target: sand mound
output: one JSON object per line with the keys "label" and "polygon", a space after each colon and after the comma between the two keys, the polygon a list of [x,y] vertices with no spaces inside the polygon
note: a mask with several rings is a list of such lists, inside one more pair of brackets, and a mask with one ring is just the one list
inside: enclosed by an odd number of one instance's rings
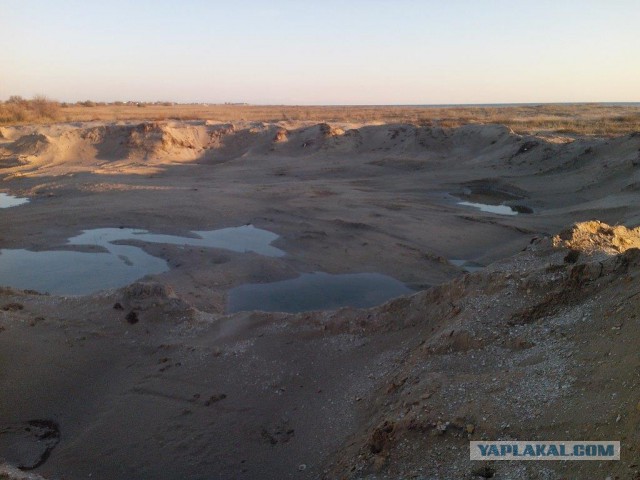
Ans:
{"label": "sand mound", "polygon": [[279,128],[276,132],[275,136],[273,141],[277,143],[286,141],[288,138],[288,133],[289,133],[286,129],[282,128]]}
{"label": "sand mound", "polygon": [[332,126],[326,123],[319,124],[319,129],[322,136],[326,138],[329,137],[333,137],[340,136],[344,134],[344,130],[338,127]]}
{"label": "sand mound", "polygon": [[154,319],[158,320],[164,318],[168,320],[185,319],[189,318],[193,312],[192,306],[182,299],[178,297],[172,287],[167,285],[156,282],[135,282],[121,290],[120,301],[118,306],[114,305],[114,308],[130,310],[126,320],[132,323],[136,323],[139,319],[138,314],[144,312],[151,312]]}
{"label": "sand mound", "polygon": [[123,148],[121,154],[127,158],[141,158],[145,159],[161,157],[168,153],[180,158],[185,156],[190,157],[194,151],[202,148],[196,128],[185,125],[180,128],[176,128],[169,125],[153,122],[140,124],[135,126],[121,127],[122,131],[112,132],[116,137],[124,137],[121,141]]}
{"label": "sand mound", "polygon": [[198,126],[183,124],[178,127],[171,124],[156,122],[145,122],[135,125],[110,125],[93,127],[69,132],[73,134],[66,139],[60,138],[68,147],[72,144],[76,144],[94,148],[96,152],[96,158],[109,161],[126,159],[145,160],[155,160],[167,158],[174,160],[190,160],[196,157],[195,153],[202,150],[207,141],[202,129]]}
{"label": "sand mound", "polygon": [[564,247],[587,253],[604,252],[610,254],[614,254],[621,253],[632,248],[640,248],[640,227],[630,228],[623,226],[611,226],[605,223],[598,221],[589,221],[575,224],[573,227],[562,232],[553,238],[553,244],[557,247]]}
{"label": "sand mound", "polygon": [[50,138],[43,134],[33,133],[34,134],[25,135],[21,137],[13,143],[11,148],[13,152],[19,155],[40,155],[46,152],[50,148],[51,144]]}
{"label": "sand mound", "polygon": [[155,282],[136,282],[124,288],[123,293],[124,298],[128,300],[165,299],[176,298],[176,294],[170,286]]}

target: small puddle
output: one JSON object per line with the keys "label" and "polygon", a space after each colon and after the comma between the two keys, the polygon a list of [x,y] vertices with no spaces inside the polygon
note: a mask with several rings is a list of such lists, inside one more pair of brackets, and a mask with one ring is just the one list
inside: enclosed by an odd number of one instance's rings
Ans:
{"label": "small puddle", "polygon": [[379,305],[393,298],[415,292],[404,284],[391,277],[375,273],[347,274],[338,275],[316,272],[318,273],[303,274],[294,279],[262,284],[247,284],[231,289],[228,294],[228,312],[250,311],[285,312],[293,313],[317,310],[331,310],[343,307],[365,308]]}
{"label": "small puddle", "polygon": [[13,207],[25,204],[29,202],[29,198],[23,198],[17,197],[4,193],[0,193],[0,208],[6,208]]}
{"label": "small puddle", "polygon": [[483,270],[486,267],[478,263],[462,259],[450,259],[449,262],[453,265],[458,267],[462,269],[466,272],[471,273]]}
{"label": "small puddle", "polygon": [[68,240],[68,245],[101,246],[106,252],[79,252],[66,250],[46,251],[33,251],[21,249],[0,249],[0,285],[6,285],[21,289],[29,289],[56,294],[87,294],[106,289],[122,287],[150,274],[158,274],[169,270],[168,264],[162,259],[148,254],[137,246],[118,244],[113,242],[134,240],[142,242],[218,248],[239,252],[253,252],[267,256],[281,257],[286,253],[270,245],[279,235],[247,225],[241,227],[193,232],[194,237],[153,234],[143,230],[123,228],[107,228],[88,230]]}
{"label": "small puddle", "polygon": [[461,201],[457,203],[459,205],[476,208],[484,212],[493,213],[501,215],[517,215],[519,212],[514,208],[510,206],[506,205],[494,205],[479,203],[469,202],[465,201]]}

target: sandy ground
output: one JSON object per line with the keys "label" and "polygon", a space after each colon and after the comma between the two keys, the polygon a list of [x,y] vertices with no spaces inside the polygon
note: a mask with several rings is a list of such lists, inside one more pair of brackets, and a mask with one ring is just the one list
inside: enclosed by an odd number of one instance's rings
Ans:
{"label": "sandy ground", "polygon": [[[454,130],[404,125],[165,122],[134,124],[68,124],[0,129],[0,191],[33,198],[28,205],[0,210],[0,248],[50,249],[62,247],[68,238],[90,228],[123,226],[174,234],[251,224],[281,235],[274,245],[289,254],[279,259],[218,249],[144,244],[145,251],[167,260],[172,270],[129,287],[84,297],[58,297],[3,289],[0,296],[0,456],[47,478],[447,478],[474,478],[478,468],[468,460],[468,438],[622,439],[623,462],[535,465],[505,462],[488,468],[498,478],[606,478],[636,478],[638,391],[634,342],[638,331],[633,310],[637,257],[634,250],[586,249],[575,264],[565,261],[566,245],[553,246],[549,237],[572,223],[596,218],[611,224],[638,225],[637,193],[640,183],[640,135],[603,139],[520,136],[501,126],[466,126]],[[381,272],[407,283],[419,293],[373,309],[288,315],[259,313],[224,314],[227,290],[239,284],[276,281],[315,271],[334,273]],[[508,204],[530,213],[502,216],[458,205],[456,200]],[[481,273],[466,275],[446,260],[463,259],[491,266]],[[140,320],[133,325],[125,317],[133,310]]]}

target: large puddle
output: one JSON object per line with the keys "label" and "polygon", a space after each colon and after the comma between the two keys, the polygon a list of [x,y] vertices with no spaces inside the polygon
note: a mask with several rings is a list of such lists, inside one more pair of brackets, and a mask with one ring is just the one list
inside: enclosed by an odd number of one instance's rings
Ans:
{"label": "large puddle", "polygon": [[243,225],[245,226],[220,229],[209,231],[193,231],[193,237],[187,237],[150,233],[144,230],[125,228],[107,228],[88,230],[77,236],[69,239],[68,243],[74,245],[99,245],[108,249],[114,246],[113,242],[133,240],[148,243],[157,243],[179,245],[219,248],[243,253],[252,252],[271,257],[284,257],[285,252],[271,245],[279,236],[275,233],[257,228],[252,225]]}
{"label": "large puddle", "polygon": [[[206,231],[195,231],[188,237],[151,233],[144,230],[125,228],[105,228],[88,230],[68,239],[68,246],[82,246],[84,251],[63,250],[33,251],[22,249],[0,249],[0,284],[22,289],[59,294],[83,295],[102,290],[125,286],[147,275],[157,274],[170,270],[167,261],[150,255],[138,246],[126,242],[156,243],[189,246],[218,248],[239,252],[251,252],[272,257],[283,257],[285,252],[271,245],[279,235],[248,225],[240,227]],[[365,308],[381,304],[393,298],[414,292],[410,288],[390,277],[375,273],[333,275],[324,273],[301,274],[297,279],[263,284],[246,284],[229,291],[228,312],[253,310],[291,312],[334,309],[346,306]]]}
{"label": "large puddle", "polygon": [[374,273],[332,275],[326,273],[301,274],[295,279],[263,284],[249,284],[230,289],[228,296],[228,313],[257,310],[271,312],[288,312],[292,313],[317,310],[335,309],[348,306],[358,308],[365,308],[379,305],[393,298],[415,292],[401,282],[385,275]]}
{"label": "large puddle", "polygon": [[4,193],[0,193],[0,208],[6,208],[13,207],[25,204],[29,202],[29,198],[23,198],[17,197]]}
{"label": "large puddle", "polygon": [[109,248],[109,253],[92,253],[68,251],[49,251],[37,252],[19,249],[15,250],[0,249],[0,285],[6,285],[21,289],[28,289],[55,294],[86,294],[105,289],[122,287],[148,274],[156,274],[169,270],[166,261],[147,254],[140,248],[122,245]]}
{"label": "large puddle", "polygon": [[241,227],[193,232],[193,237],[153,234],[143,230],[120,228],[107,228],[88,230],[68,240],[69,245],[95,246],[107,251],[94,252],[58,251],[43,251],[39,252],[21,249],[0,249],[0,285],[6,285],[21,289],[29,289],[56,294],[86,294],[106,289],[125,286],[147,275],[161,273],[170,269],[164,260],[148,254],[137,246],[118,244],[114,242],[135,240],[141,242],[219,248],[239,252],[254,252],[266,256],[281,257],[286,253],[270,245],[279,235],[247,225]]}

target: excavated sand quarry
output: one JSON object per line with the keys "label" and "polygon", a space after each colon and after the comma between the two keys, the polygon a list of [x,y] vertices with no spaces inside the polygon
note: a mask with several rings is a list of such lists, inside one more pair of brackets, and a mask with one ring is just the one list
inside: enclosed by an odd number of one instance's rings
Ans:
{"label": "excavated sand quarry", "polygon": [[[636,478],[638,467],[639,384],[638,237],[639,211],[640,134],[608,139],[516,135],[503,126],[467,126],[452,130],[408,125],[221,124],[214,122],[166,122],[134,124],[61,124],[37,127],[4,127],[0,139],[0,192],[28,201],[0,209],[0,274],[5,267],[0,295],[0,452],[9,478],[232,478],[258,479],[305,478]],[[247,290],[256,298],[265,287],[286,285],[284,297],[317,295],[325,284],[312,282],[306,290],[290,290],[291,281],[316,279],[390,279],[404,295],[366,310],[312,302],[298,314],[231,309],[234,292]],[[621,462],[497,462],[486,465],[469,460],[468,439],[621,440]],[[226,243],[206,243],[206,234],[227,229],[267,232],[256,245],[234,237]],[[107,264],[120,270],[139,265],[156,267],[102,290]],[[70,272],[81,272],[82,296],[67,290]],[[36,288],[17,284],[17,278],[47,280]],[[348,287],[338,281],[325,295],[342,294]],[[85,240],[88,232],[109,232],[109,238]],[[28,263],[55,255],[58,263]],[[369,282],[357,294],[374,289]]]}

